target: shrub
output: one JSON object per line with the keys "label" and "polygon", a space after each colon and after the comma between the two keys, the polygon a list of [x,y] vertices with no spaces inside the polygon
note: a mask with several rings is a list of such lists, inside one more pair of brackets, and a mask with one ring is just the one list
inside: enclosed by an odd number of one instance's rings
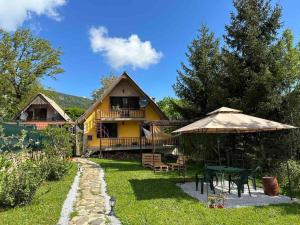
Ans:
{"label": "shrub", "polygon": [[282,162],[279,166],[277,170],[277,172],[279,183],[282,188],[284,192],[288,192],[289,188],[289,184],[287,167],[287,163],[288,163],[289,166],[290,176],[292,191],[300,193],[300,163],[296,161],[292,160],[289,160],[286,162]]}
{"label": "shrub", "polygon": [[43,138],[44,136],[43,145],[44,149],[43,150],[45,153],[44,158],[41,163],[41,169],[46,179],[50,181],[57,180],[61,179],[68,171],[70,164],[67,159],[67,158],[71,156],[72,152],[73,142],[74,137],[73,136],[67,127],[60,128],[54,127],[49,127],[43,131]]}
{"label": "shrub", "polygon": [[43,132],[43,147],[46,154],[50,157],[57,157],[59,156],[63,158],[70,157],[72,154],[72,150],[74,139],[74,135],[72,135],[68,128],[69,127],[56,128],[58,127],[47,127]]}
{"label": "shrub", "polygon": [[52,156],[48,158],[45,158],[41,163],[41,171],[42,171],[45,178],[45,179],[50,181],[59,180],[68,172],[70,165],[70,163],[66,160],[62,158],[56,156]]}
{"label": "shrub", "polygon": [[31,160],[22,160],[12,163],[12,160],[6,155],[0,155],[0,207],[11,207],[19,205],[23,205],[31,201],[38,187],[43,179],[39,166]]}

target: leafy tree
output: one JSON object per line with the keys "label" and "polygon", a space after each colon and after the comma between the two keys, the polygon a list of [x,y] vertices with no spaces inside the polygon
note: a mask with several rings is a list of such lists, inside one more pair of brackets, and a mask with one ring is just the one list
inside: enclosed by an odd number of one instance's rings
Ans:
{"label": "leafy tree", "polygon": [[17,110],[21,108],[23,103],[28,100],[28,95],[39,86],[39,79],[40,79],[46,76],[55,78],[55,76],[63,71],[60,67],[60,57],[62,53],[60,49],[54,49],[48,41],[37,37],[34,37],[30,31],[26,29],[18,30],[14,33],[10,33],[0,30],[0,89],[1,93],[0,102],[5,103],[5,107],[9,108],[1,116],[13,115]]}
{"label": "leafy tree", "polygon": [[215,39],[214,34],[210,32],[206,26],[202,26],[199,31],[199,35],[191,43],[188,47],[188,51],[186,55],[189,65],[182,63],[182,70],[178,70],[178,75],[176,84],[173,87],[178,97],[183,101],[181,106],[175,103],[175,106],[184,117],[189,118],[202,117],[218,105],[218,93],[219,93],[217,84],[220,72],[221,65],[219,49],[219,40]]}
{"label": "leafy tree", "polygon": [[101,84],[100,88],[97,89],[93,91],[92,95],[93,101],[97,101],[97,99],[99,99],[106,89],[110,87],[110,86],[119,78],[113,75],[108,75],[110,76],[104,76],[100,78],[100,84]]}
{"label": "leafy tree", "polygon": [[86,110],[81,108],[75,107],[68,107],[70,108],[66,108],[65,111],[71,118],[71,119],[75,121],[77,119],[82,115],[83,115],[85,111]]}
{"label": "leafy tree", "polygon": [[179,113],[175,107],[176,105],[181,106],[182,106],[182,104],[181,100],[169,97],[164,97],[163,99],[157,102],[157,104],[163,112],[167,115],[170,120],[178,120],[182,119],[182,115]]}

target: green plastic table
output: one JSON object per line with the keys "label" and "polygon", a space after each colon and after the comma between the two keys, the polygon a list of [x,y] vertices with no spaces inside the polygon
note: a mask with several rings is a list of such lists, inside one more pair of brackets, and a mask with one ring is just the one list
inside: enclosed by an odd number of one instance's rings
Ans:
{"label": "green plastic table", "polygon": [[[235,167],[219,166],[206,166],[205,170],[206,169],[208,171],[213,172],[217,174],[221,174],[221,179],[222,191],[223,193],[224,176],[227,175],[229,176],[228,182],[230,182],[231,179],[231,175],[235,174],[239,174],[241,172],[245,170],[245,169]],[[230,183],[229,184],[229,194],[230,192]]]}

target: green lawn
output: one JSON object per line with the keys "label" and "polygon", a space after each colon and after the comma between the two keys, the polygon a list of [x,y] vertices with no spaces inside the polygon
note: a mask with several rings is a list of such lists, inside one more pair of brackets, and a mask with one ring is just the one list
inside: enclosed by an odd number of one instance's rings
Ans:
{"label": "green lawn", "polygon": [[92,159],[101,165],[105,169],[105,173],[109,194],[116,198],[116,205],[115,210],[116,214],[120,219],[123,225],[167,225],[198,225],[202,224],[209,225],[226,224],[230,225],[267,224],[285,224],[289,225],[296,224],[300,224],[300,205],[296,204],[287,204],[262,207],[250,207],[238,209],[209,209],[183,192],[174,184],[179,181],[176,173],[158,173],[154,174],[152,171],[142,168],[138,162],[100,159]]}
{"label": "green lawn", "polygon": [[0,225],[49,225],[57,223],[60,215],[61,208],[76,174],[77,170],[77,165],[73,164],[69,172],[62,180],[54,182],[45,182],[38,190],[32,202],[26,206],[9,209],[2,212],[0,208]]}

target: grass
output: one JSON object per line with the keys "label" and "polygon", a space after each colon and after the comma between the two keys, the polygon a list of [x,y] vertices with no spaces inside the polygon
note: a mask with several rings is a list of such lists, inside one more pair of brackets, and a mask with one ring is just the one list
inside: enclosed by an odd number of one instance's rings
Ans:
{"label": "grass", "polygon": [[63,203],[65,199],[76,174],[77,168],[75,164],[73,164],[69,172],[62,180],[53,182],[45,182],[38,190],[32,202],[26,206],[13,208],[3,210],[2,212],[0,208],[0,225],[47,225],[56,224],[59,218]]}
{"label": "grass", "polygon": [[178,225],[192,225],[190,224],[205,225],[224,225],[273,224],[286,224],[291,225],[296,224],[300,224],[300,204],[285,204],[261,207],[249,207],[237,209],[209,209],[198,201],[184,193],[176,184],[179,180],[177,173],[153,173],[152,171],[142,168],[138,162],[100,159],[93,159],[93,161],[99,163],[105,169],[106,183],[107,181],[109,195],[114,196],[116,200],[115,212],[117,216],[121,221],[123,225]]}

